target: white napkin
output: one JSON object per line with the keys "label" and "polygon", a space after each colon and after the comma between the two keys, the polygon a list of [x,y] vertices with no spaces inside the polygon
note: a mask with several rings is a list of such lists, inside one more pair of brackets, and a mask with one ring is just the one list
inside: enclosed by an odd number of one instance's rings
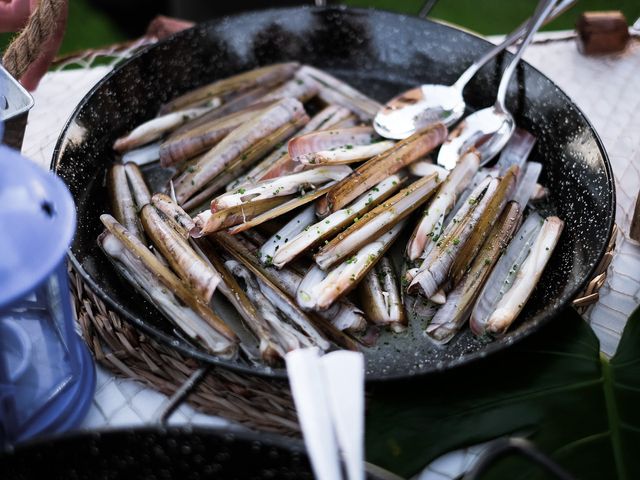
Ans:
{"label": "white napkin", "polygon": [[338,351],[322,356],[317,348],[296,350],[287,354],[285,359],[291,388],[306,446],[312,465],[315,477],[319,480],[340,480],[341,474],[339,448],[343,452],[349,480],[362,480],[364,476],[363,464],[364,410],[364,362],[362,354],[356,352]]}

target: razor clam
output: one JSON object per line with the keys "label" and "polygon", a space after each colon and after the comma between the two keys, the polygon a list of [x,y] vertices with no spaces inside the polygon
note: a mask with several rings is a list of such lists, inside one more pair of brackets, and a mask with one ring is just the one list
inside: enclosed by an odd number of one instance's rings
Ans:
{"label": "razor clam", "polygon": [[497,189],[500,180],[488,177],[474,189],[469,200],[463,205],[446,227],[434,247],[430,249],[409,286],[409,291],[416,291],[420,289],[425,297],[430,298],[441,288],[447,279],[452,265],[472,233],[474,226],[484,212],[493,194]]}
{"label": "razor clam", "polygon": [[267,94],[261,100],[278,100],[284,98],[295,98],[304,103],[316,96],[319,90],[318,84],[314,81],[301,73],[297,72],[292,79],[284,83]]}
{"label": "razor clam", "polygon": [[265,87],[257,87],[244,92],[238,93],[230,100],[219,107],[195,119],[189,121],[177,129],[172,135],[180,135],[190,131],[203,125],[230,115],[248,108],[257,103],[261,103],[261,99],[271,90]]}
{"label": "razor clam", "polygon": [[[282,357],[283,351],[272,337],[272,333],[269,324],[254,305],[245,291],[238,283],[235,277],[229,270],[222,259],[214,250],[211,243],[207,240],[192,240],[192,245],[201,257],[211,265],[221,276],[221,281],[217,289],[231,304],[236,310],[242,319],[242,323],[233,328],[241,339],[240,346],[251,357],[256,358],[257,356],[251,349],[254,339],[258,340],[257,349],[261,358],[268,364],[273,365]],[[246,335],[254,335],[249,340]]]}
{"label": "razor clam", "polygon": [[524,129],[516,128],[513,134],[504,148],[496,165],[499,170],[499,174],[503,175],[511,166],[515,165],[522,169],[536,142],[536,138]]}
{"label": "razor clam", "polygon": [[530,200],[532,202],[536,202],[544,200],[548,197],[550,192],[549,192],[548,188],[545,187],[538,183],[536,183],[536,184],[531,195]]}
{"label": "razor clam", "polygon": [[138,214],[138,210],[129,186],[124,165],[115,162],[109,169],[107,175],[107,187],[110,201],[111,209],[116,220],[120,223],[133,235],[140,240],[144,242],[144,235]]}
{"label": "razor clam", "polygon": [[[319,316],[331,323],[339,330],[347,330],[351,332],[358,333],[363,332],[366,328],[367,323],[362,311],[347,298],[341,298],[329,309],[321,312],[317,312]],[[303,277],[298,272],[288,268],[282,268],[277,270],[271,269],[268,270],[271,275],[278,280],[278,286],[292,298],[296,298],[297,289],[301,282]],[[235,238],[260,257],[260,253],[256,249],[267,243],[267,239],[253,230],[244,233],[246,238],[239,236]]]}
{"label": "razor clam", "polygon": [[[236,336],[232,330],[219,318],[211,310],[200,298],[193,294],[177,276],[157,259],[141,242],[114,219],[111,215],[103,214],[99,218],[109,232],[113,234],[133,256],[139,260],[164,286],[167,290],[173,292],[178,299],[189,307],[202,318],[214,329],[229,341],[229,348],[235,348]],[[176,322],[180,318],[171,318]]]}
{"label": "razor clam", "polygon": [[125,173],[129,184],[130,190],[138,209],[150,202],[151,198],[151,194],[143,175],[137,164],[133,163],[126,163],[124,166]]}
{"label": "razor clam", "polygon": [[314,265],[307,273],[300,284],[297,291],[297,301],[302,308],[320,311],[328,309],[337,300],[355,288],[358,284],[375,265],[397,237],[406,222],[402,221],[372,242],[367,244],[351,257],[327,272]]}
{"label": "razor clam", "polygon": [[441,233],[446,215],[454,205],[457,197],[469,184],[478,168],[480,159],[476,152],[469,152],[462,157],[441,184],[434,196],[425,208],[425,214],[416,226],[407,245],[406,254],[411,261],[415,260],[425,252],[427,245],[431,246],[437,240]]}
{"label": "razor clam", "polygon": [[213,214],[210,209],[203,211],[194,218],[195,225],[190,231],[191,237],[198,238],[210,234],[214,232],[239,225],[251,220],[285,203],[293,197],[291,195],[283,197],[274,197],[243,204],[217,211]]}
{"label": "razor clam", "polygon": [[369,145],[375,140],[376,136],[375,130],[369,126],[362,126],[353,128],[321,130],[297,136],[288,142],[288,152],[292,160],[299,162],[307,158],[306,156],[315,152],[333,149],[337,147],[360,145]]}
{"label": "razor clam", "polygon": [[240,188],[234,191],[227,192],[212,200],[211,207],[212,212],[248,203],[278,196],[283,196],[306,190],[310,188],[315,188],[332,180],[339,181],[351,173],[351,169],[347,166],[329,166],[315,168],[269,180],[262,181],[252,186],[246,188]]}
{"label": "razor clam", "polygon": [[160,157],[160,150],[161,142],[155,142],[136,149],[130,150],[123,154],[121,158],[122,163],[134,163],[141,166],[158,161]]}
{"label": "razor clam", "polygon": [[151,202],[155,208],[156,208],[164,214],[175,231],[184,239],[188,239],[190,235],[190,231],[195,227],[195,223],[188,214],[167,195],[163,193],[155,193],[151,198]]}
{"label": "razor clam", "polygon": [[170,224],[166,216],[151,205],[145,205],[141,211],[141,219],[147,235],[182,280],[201,298],[208,304],[220,280],[219,274],[204,261],[200,257],[191,247],[185,239],[178,234]]}
{"label": "razor clam", "polygon": [[434,163],[429,159],[425,160],[419,160],[412,163],[408,166],[408,170],[411,175],[418,177],[426,176],[435,173],[439,174],[439,178],[445,179],[450,171]]}
{"label": "razor clam", "polygon": [[[508,245],[504,254],[498,261],[476,302],[473,311],[471,323],[472,328],[476,325],[484,325],[502,297],[511,286],[515,275],[527,256],[545,220],[535,211],[529,214]],[[478,328],[479,333],[483,328]]]}
{"label": "razor clam", "polygon": [[284,353],[300,348],[304,348],[313,347],[314,345],[310,338],[304,335],[280,317],[276,308],[269,300],[261,290],[257,280],[253,274],[241,264],[234,260],[228,260],[224,265],[237,277],[243,280],[247,297],[253,302],[269,327],[270,335],[274,336],[280,351],[280,356],[284,359]]}
{"label": "razor clam", "polygon": [[325,150],[302,155],[297,158],[299,162],[306,165],[329,164],[347,164],[360,162],[381,154],[393,147],[396,143],[392,141],[380,141],[367,145],[357,145],[353,146],[349,144],[344,146],[334,148],[330,150]]}
{"label": "razor clam", "polygon": [[538,282],[547,263],[550,258],[562,232],[565,223],[555,215],[546,218],[527,257],[522,265],[518,270],[510,289],[506,292],[497,304],[495,309],[484,322],[472,317],[472,330],[477,336],[487,333],[493,336],[503,335],[522,310]]}
{"label": "razor clam", "polygon": [[178,299],[174,294],[140,259],[136,254],[131,251],[112,233],[105,231],[98,238],[98,243],[109,259],[124,278],[135,287],[137,291],[151,303],[189,337],[212,353],[225,358],[232,358],[236,352],[236,347],[235,343],[211,327],[208,322]]}
{"label": "razor clam", "polygon": [[289,236],[286,244],[280,245],[278,251],[272,255],[272,263],[279,269],[305,251],[309,251],[316,246],[352,223],[355,218],[361,216],[397,191],[406,178],[400,174],[394,174],[381,182],[357,199],[346,208],[335,212],[305,229],[295,236]]}
{"label": "razor clam", "polygon": [[187,121],[201,116],[220,105],[219,99],[218,101],[212,101],[200,107],[172,112],[152,119],[140,125],[131,131],[128,135],[118,138],[114,143],[113,147],[115,151],[122,153],[152,142],[159,139],[164,135],[182,125]]}
{"label": "razor clam", "polygon": [[274,64],[237,74],[211,83],[190,91],[166,103],[161,109],[161,113],[171,111],[178,110],[190,105],[202,102],[214,97],[221,97],[230,94],[234,94],[258,87],[272,87],[285,81],[292,77],[299,68],[299,64],[295,62],[285,63]]}
{"label": "razor clam", "polygon": [[[264,180],[295,172],[304,169],[305,166],[293,160],[288,153],[288,145],[283,145],[280,150],[276,151],[273,156],[268,157],[259,164],[263,167],[252,175],[251,179],[258,180]],[[342,107],[333,106],[329,106],[312,118],[309,122],[297,135],[302,135],[332,127],[347,116],[350,115],[350,111]]]}
{"label": "razor clam", "polygon": [[360,249],[371,241],[387,231],[410,214],[427,200],[431,196],[438,185],[438,177],[434,174],[430,176],[421,178],[369,212],[365,214],[352,225],[324,246],[314,255],[314,260],[323,271],[345,258],[350,254]]}
{"label": "razor clam", "polygon": [[428,153],[444,141],[447,135],[447,128],[441,124],[436,125],[420,130],[406,139],[397,143],[392,148],[360,165],[352,174],[340,182],[318,203],[317,212],[322,217],[342,208],[363,193],[388,176],[397,172],[402,168]]}
{"label": "razor clam", "polygon": [[229,229],[228,232],[233,235],[244,231],[271,220],[303,206],[315,200],[328,192],[336,182],[332,182],[321,188],[312,190],[285,202],[243,223]]}
{"label": "razor clam", "polygon": [[269,300],[314,342],[314,344],[323,350],[327,350],[331,345],[318,328],[317,323],[303,312],[288,295],[283,292],[276,282],[274,282],[274,277],[268,275],[268,271],[264,270],[257,259],[239,242],[228,235],[223,233],[216,233],[213,238],[234,259],[239,262],[256,276],[261,290]]}
{"label": "razor clam", "polygon": [[299,70],[300,74],[307,75],[320,84],[320,90],[318,95],[325,103],[341,105],[357,113],[362,120],[371,120],[383,106],[381,104],[365,95],[348,84],[340,80],[324,71],[308,65],[304,65]]}
{"label": "razor clam", "polygon": [[264,265],[271,265],[275,256],[279,249],[285,247],[289,241],[294,238],[316,220],[315,213],[315,207],[312,205],[305,208],[272,236],[264,243],[258,252],[258,256]]}
{"label": "razor clam", "polygon": [[162,167],[167,167],[191,158],[211,148],[232,131],[253,118],[276,102],[263,102],[251,105],[246,108],[223,117],[217,118],[197,126],[187,131],[170,135],[160,146],[159,156]]}
{"label": "razor clam", "polygon": [[222,189],[230,182],[236,179],[260,158],[270,151],[277,145],[281,143],[290,137],[303,125],[308,121],[308,117],[305,115],[283,125],[270,134],[264,137],[250,147],[239,157],[224,167],[223,171],[218,175],[202,190],[191,199],[195,202],[206,197],[210,198],[212,194]]}
{"label": "razor clam", "polygon": [[537,162],[527,162],[524,166],[523,171],[519,177],[517,185],[512,199],[517,202],[523,208],[525,208],[536,189],[538,179],[542,169],[542,165]]}
{"label": "razor clam", "polygon": [[482,214],[473,225],[471,234],[465,242],[464,247],[457,255],[450,268],[448,281],[445,290],[450,290],[460,281],[469,267],[485,240],[492,226],[499,217],[507,202],[512,196],[515,189],[519,167],[513,164],[503,176],[500,180],[496,189],[493,193]]}
{"label": "razor clam", "polygon": [[285,99],[278,102],[250,121],[235,129],[223,139],[197,162],[179,176],[175,183],[176,194],[178,203],[182,204],[218,175],[228,165],[243,154],[249,148],[284,125],[307,116],[301,103],[293,99]]}
{"label": "razor clam", "polygon": [[[352,350],[358,350],[358,346],[353,339],[341,331],[334,327],[332,323],[318,317],[311,311],[307,317],[290,295],[286,295],[287,288],[277,270],[263,267],[252,250],[246,246],[240,238],[219,231],[213,237],[217,244],[223,247],[228,254],[249,269],[258,279],[272,290],[272,295],[276,295],[282,302],[288,304],[288,308],[296,312],[296,316],[308,327],[320,331],[340,347]],[[304,325],[299,326],[306,331]]]}
{"label": "razor clam", "polygon": [[445,304],[438,310],[426,329],[426,333],[437,343],[442,344],[449,342],[469,318],[475,301],[493,268],[518,227],[522,217],[521,207],[514,201],[508,203],[491,230],[486,241],[473,261],[467,274],[448,296]]}
{"label": "razor clam", "polygon": [[377,325],[388,326],[395,332],[403,332],[407,326],[407,322],[398,287],[398,282],[391,262],[385,255],[364,278],[359,287],[359,296],[368,319]]}

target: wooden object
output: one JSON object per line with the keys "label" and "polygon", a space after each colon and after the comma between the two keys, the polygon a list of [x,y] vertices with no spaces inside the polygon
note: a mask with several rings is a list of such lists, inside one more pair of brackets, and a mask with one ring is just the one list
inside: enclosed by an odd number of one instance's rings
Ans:
{"label": "wooden object", "polygon": [[636,240],[634,241],[640,242],[640,191],[638,195],[632,220],[629,234],[631,239]]}
{"label": "wooden object", "polygon": [[604,12],[584,12],[579,18],[576,25],[578,36],[578,50],[585,55],[594,55],[616,53],[623,51],[626,47],[630,37],[626,17],[619,11],[608,11]]}

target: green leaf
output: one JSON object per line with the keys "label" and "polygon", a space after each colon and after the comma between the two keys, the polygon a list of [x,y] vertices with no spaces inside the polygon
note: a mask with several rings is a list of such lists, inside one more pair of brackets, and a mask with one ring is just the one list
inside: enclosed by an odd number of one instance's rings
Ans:
{"label": "green leaf", "polygon": [[[629,319],[616,355],[609,361],[600,354],[598,341],[590,328],[573,309],[568,309],[540,332],[505,352],[459,370],[400,384],[378,386],[371,393],[366,426],[367,460],[404,476],[414,475],[439,456],[452,450],[490,440],[507,433],[524,432],[535,445],[557,461],[579,479],[617,478],[622,479],[640,478],[640,462],[636,459],[640,437],[640,309]],[[486,475],[490,478],[544,478],[539,471],[523,460],[509,459],[499,463]]]}

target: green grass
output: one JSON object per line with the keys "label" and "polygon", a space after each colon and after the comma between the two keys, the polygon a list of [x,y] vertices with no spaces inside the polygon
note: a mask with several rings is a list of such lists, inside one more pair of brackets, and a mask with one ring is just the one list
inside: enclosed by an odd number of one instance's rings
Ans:
{"label": "green grass", "polygon": [[[430,16],[454,23],[483,34],[506,33],[516,26],[534,10],[537,0],[440,0]],[[85,0],[70,0],[68,25],[61,49],[60,54],[108,45],[125,40],[124,36],[108,18],[88,5]],[[545,29],[572,29],[579,14],[584,11],[599,10],[622,10],[630,23],[640,16],[640,0],[579,0],[578,5],[549,25]],[[360,7],[373,7],[410,14],[416,14],[422,4],[422,0],[345,0],[344,4]],[[4,50],[14,34],[0,34],[0,50]]]}

